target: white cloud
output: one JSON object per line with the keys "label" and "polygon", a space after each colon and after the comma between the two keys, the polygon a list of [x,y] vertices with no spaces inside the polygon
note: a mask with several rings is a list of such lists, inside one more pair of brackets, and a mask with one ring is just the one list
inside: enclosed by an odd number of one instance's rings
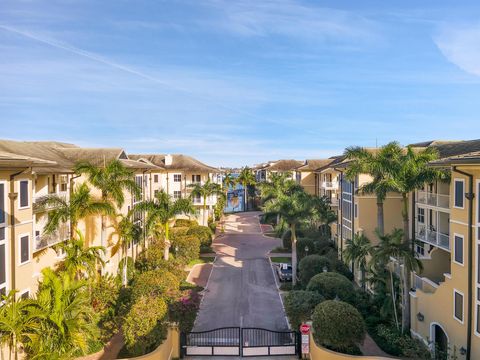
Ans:
{"label": "white cloud", "polygon": [[452,26],[452,25],[443,28],[438,36],[434,38],[436,44],[446,59],[468,73],[480,76],[480,24],[469,26]]}

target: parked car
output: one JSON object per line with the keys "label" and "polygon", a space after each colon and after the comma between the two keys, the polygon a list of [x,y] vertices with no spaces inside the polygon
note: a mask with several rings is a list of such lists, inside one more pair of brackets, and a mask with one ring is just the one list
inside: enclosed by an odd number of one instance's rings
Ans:
{"label": "parked car", "polygon": [[292,267],[290,264],[282,263],[277,266],[277,274],[279,278],[280,281],[292,281]]}

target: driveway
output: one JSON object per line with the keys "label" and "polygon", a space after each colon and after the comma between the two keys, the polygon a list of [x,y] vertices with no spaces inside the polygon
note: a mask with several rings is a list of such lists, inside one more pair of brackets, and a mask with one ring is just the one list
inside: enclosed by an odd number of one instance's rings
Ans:
{"label": "driveway", "polygon": [[288,327],[275,281],[274,274],[266,256],[269,251],[280,244],[278,240],[263,236],[258,219],[259,212],[248,212],[227,216],[225,223],[225,235],[217,238],[212,246],[217,254],[197,319],[194,326],[194,331],[201,331],[230,326],[253,327],[265,328],[272,330],[286,330]]}

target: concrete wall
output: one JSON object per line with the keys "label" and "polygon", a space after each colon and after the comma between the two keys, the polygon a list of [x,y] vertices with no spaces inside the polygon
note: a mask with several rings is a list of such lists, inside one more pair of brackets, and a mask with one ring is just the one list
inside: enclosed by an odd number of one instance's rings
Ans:
{"label": "concrete wall", "polygon": [[[150,353],[145,355],[129,359],[134,360],[168,360],[180,357],[180,346],[179,342],[180,340],[180,336],[178,328],[173,327],[168,330],[168,334],[165,340],[157,349]],[[125,358],[121,360],[126,360]]]}
{"label": "concrete wall", "polygon": [[312,334],[310,334],[310,360],[347,360],[351,359],[368,360],[382,360],[395,359],[393,358],[382,357],[370,356],[356,356],[343,354],[332,351],[317,345],[314,340]]}

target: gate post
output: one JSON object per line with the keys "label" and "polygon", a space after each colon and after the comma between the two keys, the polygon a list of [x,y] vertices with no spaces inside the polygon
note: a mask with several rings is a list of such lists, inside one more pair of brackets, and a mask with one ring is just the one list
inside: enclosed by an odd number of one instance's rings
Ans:
{"label": "gate post", "polygon": [[180,333],[180,340],[179,342],[180,350],[179,352],[180,358],[184,358],[185,353],[186,339],[186,333],[182,331]]}
{"label": "gate post", "polygon": [[299,331],[295,331],[296,340],[298,356],[299,359],[302,359],[302,346],[301,333]]}
{"label": "gate post", "polygon": [[240,357],[243,357],[243,330],[240,326],[239,328],[239,353]]}

